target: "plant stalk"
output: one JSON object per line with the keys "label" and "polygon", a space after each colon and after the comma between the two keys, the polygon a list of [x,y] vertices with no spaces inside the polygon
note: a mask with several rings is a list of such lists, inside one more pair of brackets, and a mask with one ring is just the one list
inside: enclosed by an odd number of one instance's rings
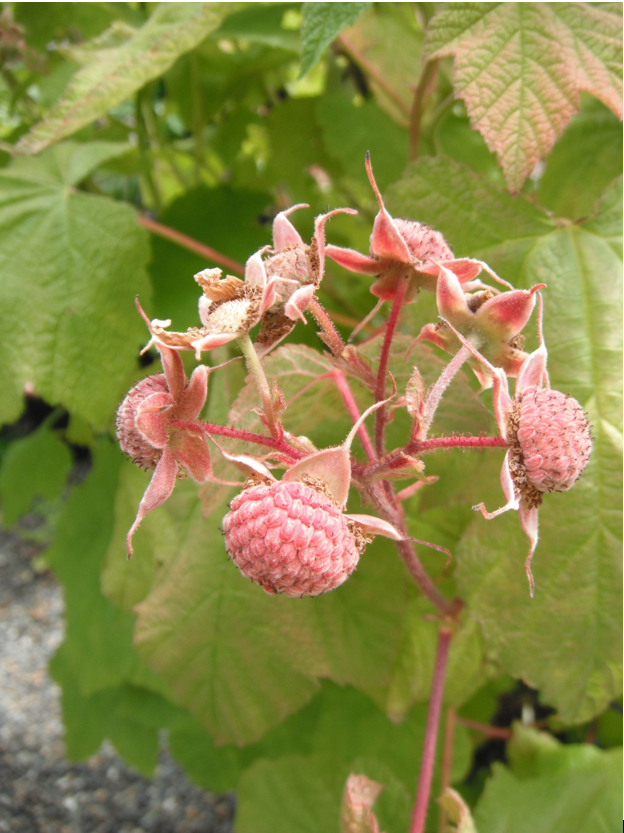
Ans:
{"label": "plant stalk", "polygon": [[[344,374],[337,369],[330,374],[336,385],[344,401],[350,416],[355,425],[361,416],[356,402]],[[363,422],[358,429],[358,435],[368,459],[372,462],[376,460],[375,452],[370,438]]]}
{"label": "plant stalk", "polygon": [[236,340],[239,345],[244,356],[248,371],[253,378],[262,402],[263,413],[266,420],[266,423],[271,435],[276,440],[281,440],[283,436],[283,432],[275,416],[273,401],[269,384],[254,346],[248,334],[246,332]]}
{"label": "plant stalk", "polygon": [[[385,385],[390,351],[393,338],[407,290],[407,278],[403,277],[398,284],[391,311],[387,324],[380,357],[376,383],[375,396],[376,403],[385,399]],[[384,437],[386,421],[386,410],[385,406],[376,411],[375,434],[375,444],[377,456],[382,456],[384,452]]]}
{"label": "plant stalk", "polygon": [[285,439],[278,440],[273,438],[239,429],[236,429],[205,422],[187,422],[180,420],[171,420],[171,427],[180,429],[188,428],[202,431],[208,435],[221,436],[268,447],[288,456],[294,461],[302,458],[304,454],[290,445]]}
{"label": "plant stalk", "polygon": [[330,349],[333,355],[337,358],[341,358],[345,348],[341,337],[327,314],[317,299],[314,296],[309,303],[307,308],[314,318],[321,329],[324,336],[324,341]]}
{"label": "plant stalk", "polygon": [[452,636],[452,626],[448,623],[442,623],[439,631],[432,686],[425,735],[417,792],[412,816],[412,820],[409,833],[424,833],[425,824],[430,795],[440,716],[443,696],[445,675],[450,641]]}

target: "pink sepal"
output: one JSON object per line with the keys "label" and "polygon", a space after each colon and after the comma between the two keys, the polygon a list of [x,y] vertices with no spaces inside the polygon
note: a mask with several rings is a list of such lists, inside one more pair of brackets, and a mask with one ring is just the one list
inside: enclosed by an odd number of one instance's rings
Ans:
{"label": "pink sepal", "polygon": [[308,476],[323,481],[328,487],[335,502],[342,508],[346,505],[350,486],[351,474],[350,451],[344,446],[322,450],[299,461],[285,472],[282,479],[286,481],[300,481],[303,476]]}
{"label": "pink sepal", "polygon": [[433,324],[427,324],[422,328],[420,333],[411,346],[406,357],[406,358],[418,342],[423,341],[427,341],[448,352],[452,352],[454,340],[451,335]]}
{"label": "pink sepal", "polygon": [[136,518],[127,536],[126,542],[129,559],[133,555],[132,540],[133,536],[145,515],[165,502],[171,494],[175,484],[178,467],[177,462],[171,449],[165,447],[150,482],[139,506]]}
{"label": "pink sepal", "polygon": [[176,404],[170,394],[160,391],[149,396],[138,405],[135,425],[145,439],[155,448],[165,448],[169,438],[168,432],[171,412]]}
{"label": "pink sepal", "polygon": [[534,581],[531,569],[531,563],[538,541],[538,509],[535,507],[529,509],[523,501],[519,508],[519,518],[522,529],[530,542],[530,548],[525,563],[525,571],[529,582],[530,590],[530,597],[534,598]]}
{"label": "pink sepal", "polygon": [[380,210],[375,219],[371,239],[371,254],[381,257],[407,264],[411,264],[411,257],[410,252],[393,219],[385,208],[379,189],[374,178],[369,154],[366,158],[366,168],[369,180],[378,201]]}
{"label": "pink sepal", "polygon": [[157,348],[161,358],[163,369],[169,390],[173,398],[177,399],[184,389],[186,382],[186,377],[182,360],[178,352],[168,347],[157,344]]}
{"label": "pink sepal", "polygon": [[505,498],[507,502],[504,506],[493,512],[488,512],[483,503],[472,507],[476,511],[480,511],[485,519],[490,520],[510,510],[519,510],[520,502],[516,494],[509,466],[510,452],[509,450],[505,457],[501,471],[501,484]]}
{"label": "pink sepal", "polygon": [[206,438],[203,433],[186,428],[186,430],[177,432],[172,439],[172,448],[178,461],[195,481],[200,484],[212,479],[212,471],[211,460]]}
{"label": "pink sepal", "polygon": [[438,309],[441,317],[451,320],[456,324],[470,325],[474,316],[468,306],[464,292],[458,278],[452,271],[441,264],[436,264],[439,268],[439,275],[436,290],[436,297]]}
{"label": "pink sepal", "polygon": [[535,300],[534,293],[544,285],[537,285],[528,291],[518,290],[503,293],[485,302],[477,311],[474,316],[475,322],[487,333],[500,341],[507,342],[521,331],[528,321],[535,306]]}
{"label": "pink sepal", "polygon": [[325,254],[337,263],[347,269],[354,272],[367,275],[376,276],[382,271],[382,267],[378,259],[364,255],[350,248],[343,248],[330,244],[326,246]]}
{"label": "pink sepal", "polygon": [[287,218],[289,214],[301,208],[309,208],[309,204],[297,204],[277,214],[273,222],[272,232],[273,234],[273,246],[276,251],[291,247],[303,245],[303,241],[297,230]]}
{"label": "pink sepal", "polygon": [[226,460],[236,466],[237,469],[247,476],[258,474],[267,479],[276,482],[276,478],[272,474],[268,468],[260,461],[252,457],[245,455],[231,455],[222,448],[213,436],[209,435],[211,440]]}
{"label": "pink sepal", "polygon": [[530,387],[542,385],[547,377],[547,350],[543,343],[538,349],[529,355],[522,365],[518,373],[516,383],[516,395]]}
{"label": "pink sepal", "polygon": [[292,294],[286,303],[284,308],[284,312],[287,317],[294,321],[300,320],[307,325],[307,321],[303,312],[308,306],[314,295],[315,289],[314,284],[307,284],[301,287]]}
{"label": "pink sepal", "polygon": [[355,522],[361,527],[363,531],[376,535],[381,535],[396,541],[401,541],[406,540],[404,535],[390,523],[377,517],[364,514],[345,514],[346,518]]}
{"label": "pink sepal", "polygon": [[199,365],[193,372],[187,386],[180,395],[176,411],[176,418],[188,422],[195,420],[199,415],[205,404],[207,396],[209,368],[204,365]]}
{"label": "pink sepal", "polygon": [[245,268],[245,282],[250,286],[258,286],[262,288],[266,287],[267,281],[266,271],[261,256],[263,249],[254,254],[247,260]]}
{"label": "pink sepal", "polygon": [[316,282],[317,287],[320,284],[324,276],[324,270],[326,249],[325,234],[325,224],[327,220],[339,213],[354,215],[358,213],[355,209],[347,208],[339,208],[318,216],[315,220],[315,233],[314,238],[316,241],[318,253],[319,273]]}
{"label": "pink sepal", "polygon": [[445,267],[454,274],[462,284],[469,282],[477,276],[482,270],[480,262],[467,258],[444,261],[439,263],[429,262],[418,267],[418,272],[436,277],[438,276],[441,266]]}
{"label": "pink sepal", "polygon": [[197,361],[201,361],[201,353],[221,346],[234,340],[239,337],[242,333],[223,333],[221,334],[209,334],[190,342],[191,346],[195,351],[195,357]]}

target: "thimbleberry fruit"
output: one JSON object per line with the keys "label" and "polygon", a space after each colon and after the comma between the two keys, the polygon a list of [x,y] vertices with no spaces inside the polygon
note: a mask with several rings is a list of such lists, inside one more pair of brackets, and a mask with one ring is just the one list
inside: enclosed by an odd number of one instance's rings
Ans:
{"label": "thimbleberry fruit", "polygon": [[138,429],[136,425],[136,418],[139,405],[152,394],[170,392],[164,374],[158,374],[144,379],[131,389],[119,407],[116,418],[116,435],[122,449],[133,461],[136,465],[146,470],[154,470],[162,454],[162,449],[153,447],[145,438]]}
{"label": "thimbleberry fruit", "polygon": [[291,597],[316,596],[334,589],[343,583],[355,569],[366,539],[321,489],[302,482],[277,481],[270,484],[261,484],[245,489],[232,500],[230,512],[224,517],[225,546],[234,562],[246,577],[259,584],[269,593],[283,593]]}
{"label": "thimbleberry fruit", "polygon": [[509,438],[512,443],[510,469],[515,484],[530,505],[538,506],[541,502],[541,494],[556,491],[566,491],[572,487],[582,472],[589,459],[592,443],[590,426],[586,416],[577,400],[556,390],[533,386],[522,391],[515,401],[509,416]]}

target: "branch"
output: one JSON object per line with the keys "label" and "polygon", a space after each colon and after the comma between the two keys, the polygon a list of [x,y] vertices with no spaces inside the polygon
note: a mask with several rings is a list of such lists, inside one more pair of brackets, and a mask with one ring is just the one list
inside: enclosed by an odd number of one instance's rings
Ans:
{"label": "branch", "polygon": [[194,423],[181,420],[171,420],[171,427],[181,429],[188,428],[202,431],[208,435],[221,436],[239,440],[243,442],[247,442],[265,446],[286,455],[295,460],[300,459],[305,456],[302,452],[294,448],[283,438],[279,440],[273,438],[239,429],[235,429],[206,422],[200,422]]}
{"label": "branch", "polygon": [[139,216],[137,219],[138,223],[148,230],[157,235],[173,242],[201,256],[213,261],[238,274],[244,275],[245,268],[240,264],[212,248],[197,241],[190,237],[167,226],[161,224],[145,216]]}
{"label": "branch", "polygon": [[442,624],[439,631],[431,694],[429,705],[417,792],[412,818],[410,833],[423,833],[424,829],[431,788],[439,723],[444,687],[444,682],[449,646],[453,630],[449,624]]}

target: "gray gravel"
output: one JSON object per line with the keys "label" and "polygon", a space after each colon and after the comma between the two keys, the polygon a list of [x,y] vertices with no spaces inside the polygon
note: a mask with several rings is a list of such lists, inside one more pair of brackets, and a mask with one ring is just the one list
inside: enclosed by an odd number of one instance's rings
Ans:
{"label": "gray gravel", "polygon": [[126,767],[108,743],[84,764],[70,764],[65,760],[58,688],[47,675],[47,662],[63,638],[63,608],[60,588],[49,573],[38,574],[30,565],[40,548],[11,534],[0,532],[0,833],[140,833],[231,833],[235,797],[211,795],[194,786],[163,748],[154,779],[146,779]]}

